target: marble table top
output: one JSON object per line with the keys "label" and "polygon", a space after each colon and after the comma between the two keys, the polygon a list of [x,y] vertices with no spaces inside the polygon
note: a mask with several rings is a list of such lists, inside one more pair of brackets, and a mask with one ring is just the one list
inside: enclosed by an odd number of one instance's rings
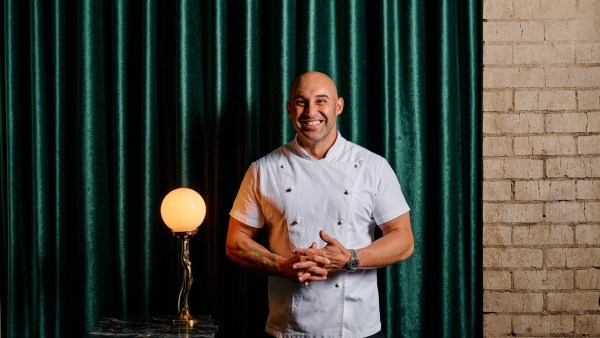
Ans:
{"label": "marble table top", "polygon": [[203,315],[205,316],[194,316],[196,323],[192,328],[184,325],[173,324],[173,319],[177,316],[152,316],[150,320],[138,319],[132,319],[124,320],[106,317],[101,319],[97,326],[93,327],[89,333],[83,337],[163,337],[168,338],[175,337],[198,338],[215,338],[218,327],[214,325],[214,322],[211,316]]}

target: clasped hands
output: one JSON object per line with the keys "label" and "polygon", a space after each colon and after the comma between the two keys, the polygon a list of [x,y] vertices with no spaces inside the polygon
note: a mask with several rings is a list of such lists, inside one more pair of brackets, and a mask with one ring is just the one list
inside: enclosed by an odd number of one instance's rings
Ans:
{"label": "clasped hands", "polygon": [[321,281],[326,280],[329,272],[343,269],[349,260],[351,255],[350,250],[346,248],[336,239],[330,236],[323,229],[319,233],[320,238],[327,244],[323,247],[319,249],[314,241],[309,248],[296,248],[291,251],[293,255],[286,260],[283,265],[282,270],[285,277],[295,283],[300,283],[306,285],[313,281]]}

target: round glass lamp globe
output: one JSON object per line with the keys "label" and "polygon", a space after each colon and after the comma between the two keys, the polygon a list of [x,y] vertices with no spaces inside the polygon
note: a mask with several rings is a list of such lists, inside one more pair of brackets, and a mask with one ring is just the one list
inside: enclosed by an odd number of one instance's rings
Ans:
{"label": "round glass lamp globe", "polygon": [[204,220],[206,212],[206,206],[204,201],[200,194],[193,190],[188,188],[177,188],[168,193],[164,198],[161,205],[161,215],[164,222],[173,232],[187,232],[196,230]]}

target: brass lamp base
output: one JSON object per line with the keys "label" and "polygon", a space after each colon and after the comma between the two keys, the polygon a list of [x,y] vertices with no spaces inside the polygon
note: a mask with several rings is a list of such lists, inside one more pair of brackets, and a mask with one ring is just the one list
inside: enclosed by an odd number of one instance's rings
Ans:
{"label": "brass lamp base", "polygon": [[173,324],[186,326],[191,327],[195,325],[197,321],[193,319],[188,310],[181,312],[178,318],[174,319],[173,320]]}
{"label": "brass lamp base", "polygon": [[189,256],[189,239],[196,234],[197,230],[182,232],[173,232],[173,235],[181,240],[182,244],[182,255],[181,260],[183,268],[182,284],[178,301],[179,317],[173,320],[173,324],[185,326],[189,327],[193,327],[197,320],[193,319],[189,312],[188,297],[193,280],[192,274],[191,263]]}

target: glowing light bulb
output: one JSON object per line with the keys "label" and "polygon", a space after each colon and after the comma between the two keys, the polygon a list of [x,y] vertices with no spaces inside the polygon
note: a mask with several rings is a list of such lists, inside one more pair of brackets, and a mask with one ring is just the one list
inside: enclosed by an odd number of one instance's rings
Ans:
{"label": "glowing light bulb", "polygon": [[200,226],[204,219],[206,214],[206,205],[201,195],[192,189],[186,188],[177,188],[168,193],[164,198],[161,205],[161,215],[164,222],[173,232],[187,232],[196,230]]}

